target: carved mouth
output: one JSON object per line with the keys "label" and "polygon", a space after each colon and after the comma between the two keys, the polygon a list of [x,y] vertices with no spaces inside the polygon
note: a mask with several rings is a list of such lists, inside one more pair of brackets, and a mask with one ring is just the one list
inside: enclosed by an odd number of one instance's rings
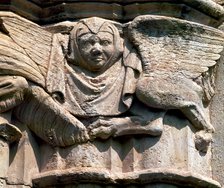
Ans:
{"label": "carved mouth", "polygon": [[103,57],[96,57],[91,59],[93,60],[91,61],[97,62],[101,62],[103,59]]}

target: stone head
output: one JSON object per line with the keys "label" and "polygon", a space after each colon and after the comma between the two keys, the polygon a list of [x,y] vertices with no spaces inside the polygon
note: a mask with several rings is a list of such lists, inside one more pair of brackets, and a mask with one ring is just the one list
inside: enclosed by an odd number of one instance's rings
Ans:
{"label": "stone head", "polygon": [[107,70],[112,64],[116,62],[122,53],[123,49],[123,42],[120,36],[117,28],[112,24],[103,19],[97,18],[90,18],[79,21],[75,27],[71,32],[70,38],[71,58],[74,63],[90,71],[95,72],[99,72]]}

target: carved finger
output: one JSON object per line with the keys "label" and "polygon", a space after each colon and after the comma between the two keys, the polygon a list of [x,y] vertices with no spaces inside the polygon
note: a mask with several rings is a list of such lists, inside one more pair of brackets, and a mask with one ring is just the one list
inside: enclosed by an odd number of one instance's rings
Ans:
{"label": "carved finger", "polygon": [[79,135],[76,135],[77,139],[77,142],[81,143],[86,142],[89,140],[90,140],[90,138],[86,129],[81,131],[80,130]]}
{"label": "carved finger", "polygon": [[91,139],[97,138],[106,139],[113,135],[116,131],[114,128],[115,127],[106,127],[100,126],[102,127],[99,127],[95,129],[90,130],[89,134],[90,134]]}
{"label": "carved finger", "polygon": [[97,128],[101,126],[108,127],[112,124],[110,120],[98,119],[98,120],[94,122],[90,125],[88,127],[89,130]]}

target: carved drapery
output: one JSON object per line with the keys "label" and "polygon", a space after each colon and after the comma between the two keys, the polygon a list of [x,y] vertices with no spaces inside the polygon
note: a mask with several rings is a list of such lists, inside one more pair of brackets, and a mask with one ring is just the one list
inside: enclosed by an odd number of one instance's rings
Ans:
{"label": "carved drapery", "polygon": [[[1,12],[0,57],[1,62],[0,73],[0,105],[2,150],[4,154],[1,160],[5,170],[0,176],[3,181],[3,186],[18,185],[42,187],[109,186],[115,187],[124,186],[140,186],[178,187],[184,184],[188,187],[220,187],[219,183],[213,179],[211,168],[211,147],[212,137],[215,129],[209,118],[210,111],[209,105],[217,87],[215,87],[218,63],[223,50],[224,38],[223,32],[212,27],[196,23],[191,19],[186,20],[167,16],[149,15],[139,16],[127,23],[121,23],[97,17],[92,17],[69,22],[62,22],[49,26],[42,27],[14,14]],[[206,23],[202,20],[204,24],[212,25],[220,22],[223,9],[216,4],[208,2],[210,8],[207,15],[212,14],[213,8],[218,8],[214,18],[215,22]],[[24,162],[22,167],[17,168],[18,161],[22,154]],[[195,3],[183,2],[188,6],[194,7]],[[206,3],[202,3],[201,10],[206,11]],[[49,6],[57,6],[58,2]],[[136,4],[135,8],[141,6]]]}

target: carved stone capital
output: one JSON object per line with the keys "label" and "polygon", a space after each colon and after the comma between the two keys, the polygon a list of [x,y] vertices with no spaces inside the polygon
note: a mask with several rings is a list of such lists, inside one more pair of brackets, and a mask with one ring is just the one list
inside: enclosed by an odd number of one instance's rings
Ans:
{"label": "carved stone capital", "polygon": [[216,153],[223,154],[215,148],[222,140],[222,106],[224,86],[222,79],[223,65],[224,32],[216,28],[224,21],[224,8],[211,0],[183,0],[177,1],[165,0],[113,1],[101,0],[97,1],[29,0],[20,1],[6,0],[0,3],[0,9],[14,12],[0,11],[0,181],[0,187],[10,188],[14,186],[29,187],[99,188],[134,187],[154,188],[203,187],[222,188],[224,180],[217,172],[224,164],[215,171],[212,159],[218,162]]}

